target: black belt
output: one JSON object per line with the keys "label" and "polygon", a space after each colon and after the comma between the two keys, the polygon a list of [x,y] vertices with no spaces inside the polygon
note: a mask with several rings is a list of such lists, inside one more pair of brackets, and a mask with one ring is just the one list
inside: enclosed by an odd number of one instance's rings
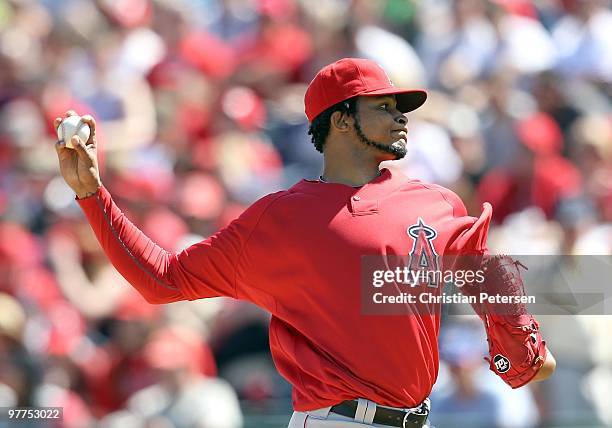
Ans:
{"label": "black belt", "polygon": [[[374,417],[373,423],[398,427],[409,428],[420,428],[426,423],[429,412],[428,404],[424,401],[420,406],[415,409],[407,410],[401,410],[377,406]],[[348,400],[331,407],[330,411],[354,419],[356,414],[358,404],[357,400]]]}

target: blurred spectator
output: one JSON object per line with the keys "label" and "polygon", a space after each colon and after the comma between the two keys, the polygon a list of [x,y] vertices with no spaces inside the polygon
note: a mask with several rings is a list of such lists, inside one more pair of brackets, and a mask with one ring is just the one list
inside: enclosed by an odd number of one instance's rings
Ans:
{"label": "blurred spectator", "polygon": [[612,36],[608,30],[612,22],[612,13],[609,9],[609,4],[604,0],[564,0],[560,2],[567,12],[557,23],[552,32],[558,51],[558,59],[557,69],[566,76],[573,77],[585,77],[597,80],[610,81],[612,74],[612,59],[607,53],[612,47]]}
{"label": "blurred spectator", "polygon": [[493,59],[498,41],[495,29],[491,21],[486,16],[486,3],[478,0],[459,0],[445,4],[441,2],[433,2],[431,6],[424,6],[424,15],[421,23],[423,32],[420,39],[420,55],[423,59],[430,79],[430,85],[434,87],[440,87],[453,90],[482,76],[486,69]]}
{"label": "blurred spectator", "polygon": [[269,341],[268,332],[269,316],[253,305],[245,302],[237,301],[227,301],[223,308],[219,311],[211,328],[211,344],[219,369],[219,374],[230,382],[237,392],[239,397],[250,401],[255,405],[265,409],[268,401],[290,396],[290,386],[277,372],[269,351]]}
{"label": "blurred spectator", "polygon": [[159,383],[139,391],[129,399],[128,409],[146,419],[165,418],[176,428],[189,428],[193,427],[210,428],[233,428],[242,426],[242,415],[235,393],[226,381],[214,377],[214,365],[208,348],[192,331],[176,328],[168,328],[157,331],[145,347],[146,360],[157,372]]}
{"label": "blurred spectator", "polygon": [[[562,86],[560,77],[556,74],[549,71],[538,74],[534,83],[533,94],[538,105],[539,110],[551,116],[566,136],[575,120],[580,116],[580,112],[569,102],[564,94],[567,89]],[[568,155],[571,149],[567,143],[563,148],[564,155]],[[567,142],[572,142],[570,138]]]}
{"label": "blurred spectator", "polygon": [[118,305],[122,296],[131,291],[131,287],[115,270],[100,250],[90,254],[87,261],[83,263],[81,251],[74,239],[66,234],[56,233],[49,237],[49,259],[55,271],[58,282],[66,299],[86,317],[94,321],[110,316]]}
{"label": "blurred spectator", "polygon": [[17,300],[4,293],[0,293],[0,400],[4,403],[3,406],[24,406],[31,405],[33,401],[33,391],[36,385],[38,375],[34,360],[21,343],[21,338],[26,325],[26,313]]}
{"label": "blurred spectator", "polygon": [[441,422],[433,422],[439,426],[450,426],[450,421],[442,422],[445,414],[451,414],[454,420],[452,425],[464,427],[498,427],[497,415],[500,411],[500,404],[490,392],[484,390],[480,387],[476,373],[481,364],[481,360],[486,352],[483,346],[482,337],[469,329],[458,325],[451,327],[440,336],[441,356],[448,365],[451,378],[450,384],[444,392],[439,392],[440,396],[433,395],[432,403]]}
{"label": "blurred spectator", "polygon": [[579,196],[582,190],[582,179],[576,167],[560,155],[563,142],[563,137],[556,123],[549,117],[543,114],[537,114],[518,123],[516,133],[521,144],[514,162],[510,167],[493,169],[483,178],[479,186],[479,194],[481,201],[490,201],[495,208],[494,219],[501,223],[507,215],[530,206],[535,206],[541,209],[548,218],[552,218],[560,204],[564,201]]}
{"label": "blurred spectator", "polygon": [[487,352],[485,332],[479,320],[471,315],[467,317],[458,317],[443,328],[440,338],[440,351],[444,366],[441,376],[432,393],[432,406],[435,410],[430,419],[435,426],[442,427],[450,426],[457,427],[525,427],[535,426],[538,420],[538,413],[528,389],[511,390],[491,372],[483,360]]}

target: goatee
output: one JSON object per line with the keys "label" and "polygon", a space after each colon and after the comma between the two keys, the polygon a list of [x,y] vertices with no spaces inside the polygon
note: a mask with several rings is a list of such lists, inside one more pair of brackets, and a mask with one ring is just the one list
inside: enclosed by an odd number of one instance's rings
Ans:
{"label": "goatee", "polygon": [[376,142],[367,138],[363,132],[360,126],[359,121],[355,120],[355,127],[356,133],[359,139],[365,144],[387,153],[393,154],[396,161],[405,157],[407,153],[407,145],[398,140],[390,145],[386,145],[381,143]]}

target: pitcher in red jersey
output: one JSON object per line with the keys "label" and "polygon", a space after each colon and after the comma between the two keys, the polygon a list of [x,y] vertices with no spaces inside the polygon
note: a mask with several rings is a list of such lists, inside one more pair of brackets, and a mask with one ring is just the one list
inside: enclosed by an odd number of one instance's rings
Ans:
{"label": "pitcher in red jersey", "polygon": [[[417,250],[430,259],[450,254],[486,254],[486,237],[492,211],[487,203],[480,218],[469,217],[459,196],[440,186],[421,182],[385,168],[380,169],[380,162],[404,158],[407,150],[407,118],[405,114],[421,106],[427,98],[425,91],[396,88],[379,65],[370,60],[346,58],[322,68],[310,84],[305,95],[305,107],[315,148],[324,154],[324,171],[318,180],[302,180],[288,189],[264,196],[224,229],[175,255],[157,246],[123,215],[100,179],[96,159],[95,120],[84,117],[93,132],[88,142],[74,140],[76,150],[67,149],[62,141],[56,144],[62,176],[73,190],[98,239],[114,266],[151,304],[222,296],[250,301],[271,313],[270,344],[277,369],[293,386],[293,415],[288,427],[425,427],[429,410],[428,397],[438,375],[438,349],[439,315],[423,313],[407,315],[364,315],[361,310],[360,292],[361,258],[365,255],[408,254]],[[523,375],[521,384],[549,377],[556,364],[536,331],[540,346],[528,375]]]}

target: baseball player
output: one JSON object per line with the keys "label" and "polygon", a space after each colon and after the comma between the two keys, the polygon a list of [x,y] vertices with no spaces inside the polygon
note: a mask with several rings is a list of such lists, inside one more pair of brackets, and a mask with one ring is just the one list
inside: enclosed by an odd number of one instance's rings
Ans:
{"label": "baseball player", "polygon": [[[96,155],[95,121],[90,115],[83,118],[93,131],[87,143],[74,138],[75,150],[67,149],[63,141],[56,144],[62,176],[75,192],[77,200],[113,266],[152,304],[223,296],[250,301],[271,313],[269,333],[272,356],[278,370],[292,385],[293,414],[288,427],[424,427],[429,411],[428,396],[438,376],[438,349],[439,313],[370,316],[362,314],[360,288],[362,255],[406,254],[410,251],[427,251],[437,255],[472,254],[494,274],[490,280],[502,287],[520,284],[520,273],[511,259],[486,259],[486,236],[492,212],[488,203],[479,218],[468,217],[460,197],[442,187],[410,179],[399,173],[379,166],[382,161],[401,159],[407,152],[407,119],[405,114],[423,105],[427,96],[424,91],[395,88],[381,67],[370,60],[346,58],[324,67],[314,78],[305,93],[305,110],[315,148],[324,154],[324,171],[318,180],[303,179],[290,188],[262,197],[223,230],[175,255],[154,244],[120,211],[99,177]],[[545,346],[534,319],[523,311],[519,314],[494,317],[479,313],[485,322],[492,360],[500,354],[505,360],[492,362],[491,368],[514,388],[550,376],[555,367],[554,359]]]}

